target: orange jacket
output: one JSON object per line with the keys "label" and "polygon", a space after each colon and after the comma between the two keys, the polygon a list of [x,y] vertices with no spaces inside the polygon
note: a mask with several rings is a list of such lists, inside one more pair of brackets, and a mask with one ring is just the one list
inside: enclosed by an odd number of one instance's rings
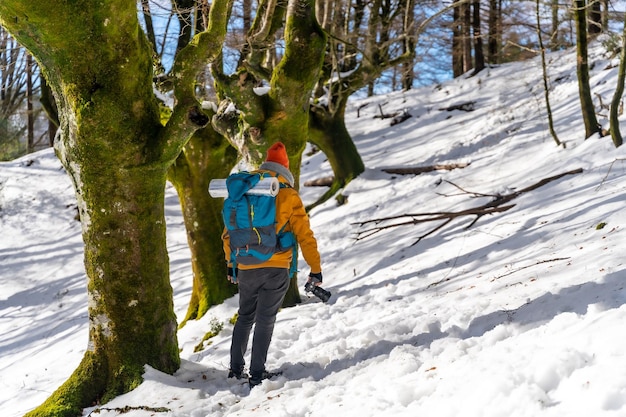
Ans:
{"label": "orange jacket", "polygon": [[[321,272],[321,261],[314,234],[310,227],[310,222],[302,201],[297,191],[290,187],[280,188],[276,198],[276,230],[277,234],[285,225],[284,231],[289,231],[293,232],[302,252],[303,257],[309,266],[311,273],[317,273]],[[293,251],[291,248],[282,252],[277,252],[268,260],[262,263],[254,265],[246,265],[238,264],[237,268],[243,270],[272,267],[281,268],[290,268],[293,255]],[[229,236],[225,227],[222,237],[225,257],[229,267],[233,267],[230,261],[231,252],[229,242]],[[282,183],[288,184],[288,182],[283,176],[279,175],[278,180]]]}

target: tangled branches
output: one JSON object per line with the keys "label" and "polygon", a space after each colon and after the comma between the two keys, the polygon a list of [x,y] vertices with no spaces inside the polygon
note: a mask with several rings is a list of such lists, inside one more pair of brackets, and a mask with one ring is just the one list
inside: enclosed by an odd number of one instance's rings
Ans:
{"label": "tangled branches", "polygon": [[557,180],[565,176],[581,173],[583,170],[580,168],[569,171],[547,178],[545,178],[534,184],[517,191],[502,195],[498,194],[492,195],[469,192],[450,182],[448,182],[464,193],[482,197],[492,197],[491,201],[479,206],[455,212],[433,212],[405,214],[368,220],[357,223],[360,227],[367,225],[375,224],[376,226],[357,232],[356,240],[361,240],[387,229],[403,226],[413,225],[430,222],[441,222],[431,229],[418,237],[418,238],[411,246],[415,245],[428,236],[443,228],[455,219],[467,216],[474,216],[474,218],[466,228],[469,229],[482,217],[486,215],[504,212],[515,206],[515,204],[507,204],[522,194],[532,191],[550,182]]}

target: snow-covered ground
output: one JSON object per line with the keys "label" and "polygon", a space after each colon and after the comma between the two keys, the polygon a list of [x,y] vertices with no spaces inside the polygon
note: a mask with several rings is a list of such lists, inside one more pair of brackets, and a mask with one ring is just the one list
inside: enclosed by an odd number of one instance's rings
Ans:
{"label": "snow-covered ground", "polygon": [[[312,210],[311,219],[323,257],[324,286],[335,294],[326,305],[313,298],[301,305],[280,311],[267,366],[284,374],[250,391],[246,385],[227,379],[228,354],[236,297],[210,310],[202,320],[187,324],[179,333],[183,366],[173,377],[147,367],[144,384],[132,392],[84,411],[84,415],[115,416],[122,414],[129,417],[156,416],[196,417],[213,416],[435,416],[440,417],[537,416],[626,416],[626,289],[626,146],[615,150],[609,137],[584,139],[575,72],[575,54],[570,51],[550,55],[551,101],[557,132],[567,148],[557,147],[548,132],[539,60],[504,65],[439,85],[351,102],[346,121],[368,169],[341,192],[348,202],[340,207],[334,199]],[[87,345],[87,303],[80,231],[71,183],[49,149],[0,166],[0,408],[2,417],[19,417],[45,400],[76,368]],[[354,239],[367,229],[392,222],[359,224],[369,220],[405,214],[456,211],[481,206],[495,195],[519,191],[546,178],[580,168],[582,173],[570,174],[514,198],[510,210],[482,217],[468,229],[474,217],[460,217],[415,244],[419,237],[440,224],[430,222],[389,228],[366,238]],[[165,200],[175,308],[182,319],[191,291],[191,273],[183,223],[175,192],[169,186]],[[597,43],[590,52],[594,99],[609,103],[615,89],[617,69]],[[323,154],[304,156],[302,182],[331,173]],[[464,168],[413,175],[387,174],[385,168],[427,166],[438,164],[470,164]],[[207,331],[220,321],[225,329],[201,352],[193,351]],[[387,113],[406,109],[413,117],[392,127],[389,119],[375,118],[381,109]],[[474,111],[446,111],[442,108],[474,101]],[[305,187],[302,198],[311,203],[324,190]],[[301,284],[309,271],[301,259]]]}

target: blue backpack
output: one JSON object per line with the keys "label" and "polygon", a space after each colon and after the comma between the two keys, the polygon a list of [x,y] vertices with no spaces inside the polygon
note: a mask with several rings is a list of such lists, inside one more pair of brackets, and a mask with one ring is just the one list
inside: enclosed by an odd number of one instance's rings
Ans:
{"label": "blue backpack", "polygon": [[[228,195],[224,202],[222,215],[229,237],[232,263],[234,272],[238,264],[245,265],[254,265],[262,263],[270,259],[274,253],[292,248],[294,252],[292,262],[291,273],[295,272],[296,256],[296,243],[294,233],[282,231],[286,226],[286,223],[276,234],[276,207],[275,196],[248,193],[263,177],[271,174],[259,172],[247,172],[243,171],[229,176],[226,180]],[[290,186],[280,183],[281,189]]]}

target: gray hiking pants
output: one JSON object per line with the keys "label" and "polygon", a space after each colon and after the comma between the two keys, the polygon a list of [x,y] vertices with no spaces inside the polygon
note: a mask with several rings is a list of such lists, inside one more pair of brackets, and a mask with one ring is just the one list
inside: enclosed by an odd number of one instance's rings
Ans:
{"label": "gray hiking pants", "polygon": [[259,374],[265,371],[265,363],[272,336],[277,313],[282,303],[289,286],[289,276],[288,269],[276,268],[261,268],[250,270],[238,270],[237,279],[239,290],[239,306],[238,317],[234,327],[230,354],[231,370],[238,371],[243,370],[245,363],[244,356],[246,352],[250,333],[254,323],[255,325],[252,346],[250,369],[251,374]]}

